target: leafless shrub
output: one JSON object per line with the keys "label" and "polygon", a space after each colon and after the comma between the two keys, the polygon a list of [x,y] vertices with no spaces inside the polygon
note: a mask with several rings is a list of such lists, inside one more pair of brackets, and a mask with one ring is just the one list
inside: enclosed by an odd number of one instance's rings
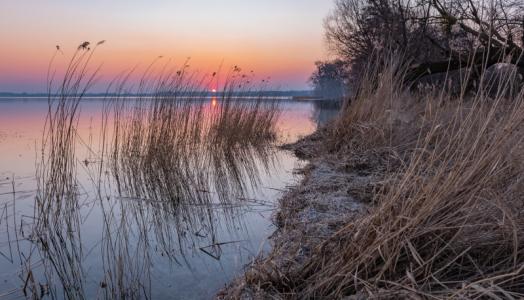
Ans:
{"label": "leafless shrub", "polygon": [[519,67],[519,72],[523,75],[524,65],[523,55],[524,39],[524,26],[523,5],[520,1],[506,0],[478,1],[435,1],[431,0],[397,1],[387,0],[371,1],[337,0],[334,12],[325,20],[327,42],[340,58],[352,64],[352,82],[358,81],[360,74],[364,71],[369,60],[375,60],[370,54],[378,52],[384,53],[392,49],[404,51],[406,62],[410,64],[407,80],[413,80],[427,75],[465,68],[470,68],[474,71],[471,77],[471,84],[477,83],[482,71],[488,67],[497,63],[510,63]]}

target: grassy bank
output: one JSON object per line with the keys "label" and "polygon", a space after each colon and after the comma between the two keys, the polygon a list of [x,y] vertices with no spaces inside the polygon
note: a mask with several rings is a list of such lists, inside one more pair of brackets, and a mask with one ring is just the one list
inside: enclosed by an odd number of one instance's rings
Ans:
{"label": "grassy bank", "polygon": [[455,78],[461,88],[457,90],[449,84],[416,90],[404,85],[403,66],[389,60],[386,65],[367,72],[356,99],[348,103],[336,121],[307,138],[289,147],[310,160],[303,183],[281,199],[280,212],[274,217],[278,228],[272,239],[273,252],[249,266],[245,274],[218,296],[225,298],[309,298],[334,299],[346,297],[361,298],[411,298],[415,299],[474,298],[512,299],[524,297],[524,186],[523,181],[524,93],[516,89],[518,76],[511,72],[490,78],[484,76],[472,91],[467,72],[460,78]]}

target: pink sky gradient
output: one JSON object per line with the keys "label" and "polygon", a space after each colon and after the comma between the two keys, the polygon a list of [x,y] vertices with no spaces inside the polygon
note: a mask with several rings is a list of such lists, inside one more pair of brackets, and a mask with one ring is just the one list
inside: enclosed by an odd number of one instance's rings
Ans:
{"label": "pink sky gradient", "polygon": [[331,0],[221,0],[182,1],[96,0],[87,1],[55,0],[44,1],[34,0],[2,0],[0,11],[0,35],[2,42],[0,49],[0,91],[11,92],[44,92],[48,64],[57,44],[61,45],[65,55],[59,55],[55,67],[60,69],[82,41],[96,42],[103,39],[108,41],[96,51],[93,67],[103,63],[101,83],[105,83],[119,73],[137,65],[145,66],[161,54],[176,65],[190,56],[192,69],[211,73],[223,60],[225,68],[235,65],[254,71],[261,77],[272,76],[272,85],[281,89],[308,89],[307,80],[314,68],[314,61],[325,58],[328,54],[324,44],[322,23],[332,6]]}

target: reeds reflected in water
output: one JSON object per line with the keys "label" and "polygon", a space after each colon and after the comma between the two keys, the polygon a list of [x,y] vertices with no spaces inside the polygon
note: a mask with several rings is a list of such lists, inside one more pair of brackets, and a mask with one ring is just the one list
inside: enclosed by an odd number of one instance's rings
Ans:
{"label": "reeds reflected in water", "polygon": [[[87,51],[86,47],[79,47],[72,57],[62,80],[55,86],[54,72],[48,72],[48,112],[45,123],[42,138],[40,158],[37,162],[36,170],[37,192],[35,202],[35,223],[32,240],[36,243],[40,251],[45,267],[45,273],[48,282],[53,282],[55,275],[62,284],[64,297],[71,299],[83,299],[84,291],[84,272],[82,263],[83,251],[81,240],[80,204],[82,200],[81,191],[77,177],[77,131],[80,109],[80,104],[85,94],[95,81],[98,71],[88,72],[88,66],[96,47],[92,50]],[[49,292],[54,296],[60,294],[52,287]],[[33,276],[29,269],[27,279]],[[33,290],[33,296],[37,295]]]}
{"label": "reeds reflected in water", "polygon": [[[214,105],[210,105],[206,88],[214,76],[202,76],[188,70],[186,62],[180,70],[153,75],[148,69],[140,82],[133,98],[123,96],[129,92],[127,75],[114,81],[103,104],[98,149],[87,149],[97,158],[92,161],[78,159],[76,151],[86,145],[77,132],[82,99],[95,80],[98,71],[89,72],[87,67],[95,49],[80,47],[74,55],[58,88],[53,89],[53,75],[49,81],[49,107],[37,167],[37,191],[34,216],[35,221],[30,240],[38,249],[43,265],[48,294],[53,298],[67,298],[82,299],[94,294],[103,298],[142,298],[151,296],[151,267],[154,256],[161,255],[176,265],[191,266],[186,258],[187,250],[220,260],[220,246],[240,240],[221,240],[218,228],[233,231],[242,227],[242,216],[250,206],[261,204],[248,198],[249,193],[258,187],[260,172],[268,172],[275,163],[274,144],[277,135],[275,125],[279,111],[276,101],[260,98],[247,100],[238,99],[239,95],[253,91],[248,79],[236,66],[228,76],[225,91],[213,99]],[[96,292],[86,286],[85,258],[93,249],[86,250],[81,233],[86,218],[85,207],[100,210],[102,216],[99,251],[103,269]],[[82,186],[85,182],[77,179],[81,171],[91,186]],[[26,268],[24,278],[33,278],[33,270]],[[43,297],[34,285],[33,298]]]}

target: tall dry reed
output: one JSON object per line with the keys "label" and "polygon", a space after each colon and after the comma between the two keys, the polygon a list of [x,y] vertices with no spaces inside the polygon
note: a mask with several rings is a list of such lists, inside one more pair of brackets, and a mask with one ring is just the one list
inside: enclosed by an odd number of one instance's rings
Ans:
{"label": "tall dry reed", "polygon": [[403,66],[393,59],[370,71],[357,98],[347,105],[340,118],[324,131],[325,150],[348,159],[368,159],[368,167],[380,181],[379,187],[372,192],[373,205],[369,212],[347,222],[334,234],[315,248],[295,277],[278,272],[268,273],[281,275],[255,282],[289,297],[315,299],[338,299],[349,295],[359,298],[460,299],[516,299],[524,297],[524,183],[524,148],[524,91],[515,94],[515,73],[507,74],[495,85],[484,78],[475,91],[452,94],[440,86],[430,91],[414,92],[403,84]]}
{"label": "tall dry reed", "polygon": [[[62,80],[57,83],[51,61],[48,79],[48,111],[36,173],[38,186],[32,240],[39,248],[51,296],[78,299],[86,298],[86,275],[84,261],[86,255],[82,240],[82,203],[96,203],[102,211],[102,227],[100,247],[104,276],[100,281],[101,294],[108,298],[134,298],[149,297],[151,293],[151,266],[153,251],[159,251],[176,263],[185,263],[185,252],[195,244],[194,239],[205,237],[211,247],[220,248],[217,226],[237,227],[237,212],[243,209],[243,197],[248,189],[258,183],[258,172],[267,171],[271,162],[276,134],[274,125],[278,116],[278,108],[275,102],[256,99],[245,102],[237,98],[244,93],[250,92],[249,77],[241,74],[238,68],[233,69],[226,82],[227,91],[221,93],[216,107],[211,107],[207,90],[215,76],[200,75],[189,70],[186,61],[179,70],[167,71],[167,65],[159,71],[155,70],[156,59],[145,72],[137,86],[135,97],[126,97],[134,91],[129,81],[133,73],[125,74],[115,79],[110,86],[102,108],[103,115],[98,145],[99,149],[88,149],[96,157],[93,162],[83,162],[77,156],[78,149],[86,146],[77,132],[83,99],[96,80],[99,69],[90,72],[89,65],[96,48],[101,42],[92,49],[84,42],[73,55]],[[86,170],[93,186],[83,188],[78,178],[80,168]],[[217,224],[218,220],[225,220],[227,224]]]}

